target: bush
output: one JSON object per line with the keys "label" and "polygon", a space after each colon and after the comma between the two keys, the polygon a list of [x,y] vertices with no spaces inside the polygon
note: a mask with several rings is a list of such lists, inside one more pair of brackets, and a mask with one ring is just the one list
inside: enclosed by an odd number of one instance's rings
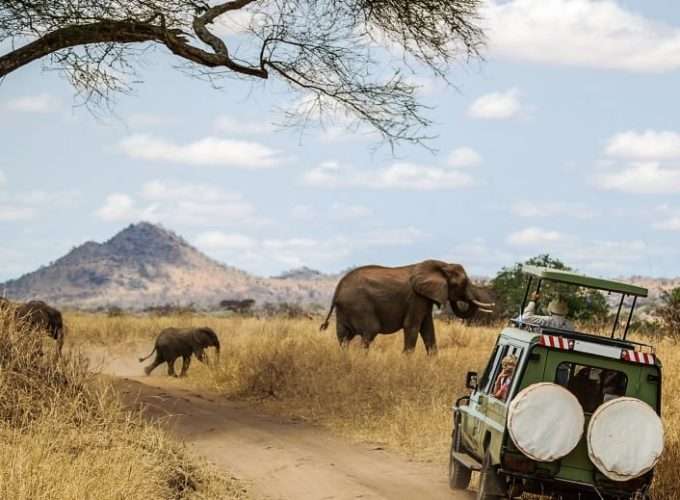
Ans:
{"label": "bush", "polygon": [[664,334],[676,342],[680,339],[680,287],[667,291],[663,291],[660,298],[661,304],[656,311],[656,315],[660,318],[661,322],[660,327]]}

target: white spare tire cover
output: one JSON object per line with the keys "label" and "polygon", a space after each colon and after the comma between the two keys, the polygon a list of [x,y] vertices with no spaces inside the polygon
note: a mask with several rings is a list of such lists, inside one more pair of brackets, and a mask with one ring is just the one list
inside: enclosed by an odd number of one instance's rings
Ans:
{"label": "white spare tire cover", "polygon": [[585,418],[583,410],[577,398],[564,387],[551,383],[538,383],[526,387],[515,396],[508,409],[508,429],[511,439],[519,450],[531,459],[542,462],[549,462],[564,457],[576,447],[583,434]]}
{"label": "white spare tire cover", "polygon": [[664,443],[663,426],[660,418],[650,406],[639,399],[627,397],[619,397],[601,405],[592,416],[588,427],[587,436],[589,457],[595,466],[608,478],[615,481],[624,481],[638,477],[652,469],[657,462],[663,450]]}

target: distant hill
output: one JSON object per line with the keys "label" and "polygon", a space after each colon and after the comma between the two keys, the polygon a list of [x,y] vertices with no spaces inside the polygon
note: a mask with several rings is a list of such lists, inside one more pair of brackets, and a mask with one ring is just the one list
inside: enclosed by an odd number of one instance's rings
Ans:
{"label": "distant hill", "polygon": [[301,266],[303,267],[293,269],[282,273],[280,275],[273,277],[274,279],[289,280],[320,280],[334,278],[334,276],[329,275],[325,274],[320,271],[305,266]]}
{"label": "distant hill", "polygon": [[87,242],[77,247],[50,265],[0,285],[0,289],[10,298],[20,300],[39,298],[57,305],[89,309],[112,306],[135,309],[166,304],[186,305],[191,303],[201,306],[214,306],[222,300],[253,298],[257,304],[287,302],[306,304],[328,304],[335,285],[335,279],[325,278],[321,273],[310,270],[290,272],[284,279],[270,279],[254,276],[236,268],[224,265],[206,256],[179,236],[163,227],[145,222],[129,226],[104,243]]}

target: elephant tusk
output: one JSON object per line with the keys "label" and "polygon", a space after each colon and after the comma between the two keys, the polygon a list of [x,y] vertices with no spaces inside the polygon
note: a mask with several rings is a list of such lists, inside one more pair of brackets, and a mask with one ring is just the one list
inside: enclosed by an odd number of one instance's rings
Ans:
{"label": "elephant tusk", "polygon": [[481,308],[491,308],[495,307],[495,303],[485,303],[475,300],[470,301],[475,305]]}
{"label": "elephant tusk", "polygon": [[485,313],[489,313],[490,314],[494,313],[494,311],[490,309],[483,308],[479,308],[478,311]]}

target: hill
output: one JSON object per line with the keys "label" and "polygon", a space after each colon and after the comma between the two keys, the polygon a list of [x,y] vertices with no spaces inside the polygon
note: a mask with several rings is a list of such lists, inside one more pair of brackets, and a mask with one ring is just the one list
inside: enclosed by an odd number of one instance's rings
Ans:
{"label": "hill", "polygon": [[254,276],[236,268],[224,265],[206,256],[175,233],[157,225],[142,222],[129,226],[104,243],[89,241],[77,247],[50,265],[0,285],[9,299],[21,300],[39,298],[57,305],[85,309],[112,306],[134,309],[167,304],[213,306],[223,299],[238,299],[253,298],[258,304],[288,302],[304,304],[328,304],[336,279],[326,278],[318,272],[311,277],[296,272],[285,279],[270,279]]}

